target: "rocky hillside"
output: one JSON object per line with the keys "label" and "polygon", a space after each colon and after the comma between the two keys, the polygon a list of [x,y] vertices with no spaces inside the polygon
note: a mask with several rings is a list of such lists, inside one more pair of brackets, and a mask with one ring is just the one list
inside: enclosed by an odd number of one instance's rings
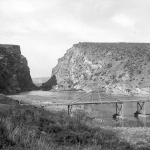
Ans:
{"label": "rocky hillside", "polygon": [[25,57],[21,55],[20,46],[14,45],[6,45],[0,44],[0,93],[4,93],[6,94],[10,93],[14,93],[25,90],[29,90],[34,89],[36,88],[34,84],[32,83],[32,79],[31,79],[29,67],[28,67],[26,58]]}
{"label": "rocky hillside", "polygon": [[40,87],[42,84],[43,83],[47,82],[49,79],[49,77],[39,77],[35,78],[32,78],[33,83],[37,86]]}
{"label": "rocky hillside", "polygon": [[45,91],[50,90],[53,88],[53,87],[57,85],[57,83],[56,76],[54,74],[48,81],[42,84],[42,87],[41,85],[42,90],[47,90]]}
{"label": "rocky hillside", "polygon": [[54,75],[56,76],[57,84],[54,88],[56,90],[62,90],[81,89],[86,91],[90,91],[98,88],[102,88],[107,92],[113,93],[134,94],[132,95],[140,94],[144,94],[144,95],[149,93],[150,79],[150,43],[80,43],[79,44],[75,44],[72,48],[68,49],[66,53],[63,57],[59,59],[56,67],[52,71],[52,76]]}

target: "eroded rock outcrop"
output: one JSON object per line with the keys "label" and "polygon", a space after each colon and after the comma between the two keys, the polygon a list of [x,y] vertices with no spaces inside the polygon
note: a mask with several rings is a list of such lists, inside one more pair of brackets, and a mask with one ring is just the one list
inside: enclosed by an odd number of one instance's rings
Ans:
{"label": "eroded rock outcrop", "polygon": [[42,90],[51,90],[55,85],[56,87],[57,83],[56,76],[54,74],[47,82],[42,84]]}
{"label": "eroded rock outcrop", "polygon": [[116,93],[131,94],[135,95],[138,94],[149,94],[150,80],[150,43],[81,43],[73,45],[66,53],[63,57],[59,59],[56,67],[52,71],[52,76],[56,75],[57,85],[53,88],[57,90],[62,90],[81,89],[87,91],[93,90],[100,87],[106,90],[106,92]]}
{"label": "eroded rock outcrop", "polygon": [[20,46],[16,45],[8,45],[0,44],[0,93],[6,93],[4,94],[12,93],[21,92],[19,91],[27,90],[36,89],[35,85],[32,83],[32,79],[31,79],[29,67],[28,67],[26,58],[22,55],[21,56]]}

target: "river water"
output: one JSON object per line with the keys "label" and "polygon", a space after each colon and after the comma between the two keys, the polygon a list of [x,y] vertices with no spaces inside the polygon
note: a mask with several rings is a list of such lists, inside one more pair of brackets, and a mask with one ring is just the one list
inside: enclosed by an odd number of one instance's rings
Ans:
{"label": "river water", "polygon": [[[115,120],[114,121],[112,117],[116,110],[116,105],[114,104],[102,104],[104,105],[99,104],[93,105],[95,104],[89,105],[84,105],[82,108],[87,112],[90,114],[91,118],[101,118],[96,120],[105,120],[107,126],[114,124],[112,125],[115,126],[134,127],[150,127],[150,116],[144,117],[134,117],[134,114],[137,110],[137,103],[133,102],[134,103],[128,102],[130,103],[124,103],[123,109],[123,113],[124,119]],[[72,92],[67,91],[63,92],[59,92],[41,91],[32,91],[30,92],[22,92],[18,94],[21,95],[27,95],[38,96],[55,98],[65,100],[69,100],[71,101],[77,99],[77,98],[82,96],[86,94],[83,92]],[[108,95],[101,93],[99,96],[98,93],[93,93],[93,94],[82,99],[82,101],[86,102],[91,101],[99,101],[104,100],[102,101],[119,100],[130,100],[135,99],[133,100],[140,99],[144,99],[140,97],[133,97],[118,95]],[[146,114],[150,114],[150,102],[146,102],[145,108],[146,112]],[[149,99],[147,98],[145,98],[145,99]],[[101,123],[103,122],[98,122]]]}

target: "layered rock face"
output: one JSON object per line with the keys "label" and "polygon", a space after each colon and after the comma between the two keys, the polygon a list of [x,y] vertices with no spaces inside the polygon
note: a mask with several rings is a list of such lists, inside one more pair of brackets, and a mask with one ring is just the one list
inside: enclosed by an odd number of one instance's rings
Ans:
{"label": "layered rock face", "polygon": [[36,88],[34,84],[32,83],[32,79],[31,79],[29,67],[28,67],[26,58],[25,57],[21,55],[20,46],[14,45],[6,45],[0,44],[0,93],[4,93],[6,94],[10,93],[14,93],[25,90],[29,90],[34,89]]}
{"label": "layered rock face", "polygon": [[62,90],[81,89],[85,91],[89,91],[103,88],[106,92],[118,94],[119,93],[125,94],[142,95],[149,94],[150,78],[150,43],[81,43],[73,45],[66,53],[63,57],[59,59],[56,67],[52,71],[52,76],[56,75],[57,85],[53,88],[57,90]]}

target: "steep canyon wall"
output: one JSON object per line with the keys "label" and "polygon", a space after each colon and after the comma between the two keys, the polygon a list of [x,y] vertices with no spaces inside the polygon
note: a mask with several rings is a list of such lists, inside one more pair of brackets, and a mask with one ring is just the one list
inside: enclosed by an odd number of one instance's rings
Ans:
{"label": "steep canyon wall", "polygon": [[[79,44],[75,44],[72,48],[68,49],[64,56],[58,60],[58,64],[53,68],[52,73],[52,77],[55,76],[57,81],[55,85],[51,84],[51,89],[53,85],[53,90],[78,90],[80,89],[88,92],[89,91],[97,89],[97,88],[102,89],[109,93],[121,94],[140,95],[144,94],[145,95],[149,94],[150,80],[150,43],[80,43]],[[48,88],[48,82],[44,84],[46,84]]]}
{"label": "steep canyon wall", "polygon": [[22,55],[21,56],[20,46],[16,45],[10,45],[0,44],[0,93],[6,93],[4,94],[14,93],[26,90],[36,89],[36,87],[32,82],[31,76],[30,75],[30,71],[27,62],[26,58]]}

